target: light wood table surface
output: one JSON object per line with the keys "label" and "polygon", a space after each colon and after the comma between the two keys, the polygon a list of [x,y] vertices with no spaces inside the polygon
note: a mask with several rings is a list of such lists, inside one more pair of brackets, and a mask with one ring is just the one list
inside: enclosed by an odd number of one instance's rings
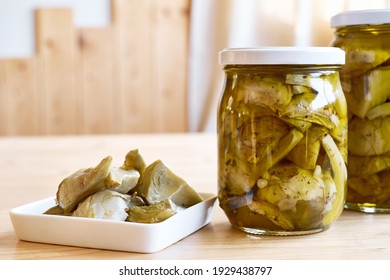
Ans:
{"label": "light wood table surface", "polygon": [[73,247],[20,241],[15,235],[9,216],[9,210],[15,207],[55,195],[58,185],[62,179],[80,168],[95,166],[104,156],[111,155],[114,159],[114,164],[121,165],[125,155],[129,150],[138,148],[148,164],[158,159],[162,160],[178,175],[182,177],[198,191],[217,193],[217,143],[215,134],[157,134],[145,135],[136,134],[128,135],[17,137],[0,137],[0,260],[25,259],[136,259],[140,260],[177,259],[185,260],[194,259],[254,259],[283,260],[292,259],[301,260],[312,259],[316,260],[329,259],[390,259],[390,215],[366,214],[345,210],[342,215],[327,231],[310,235],[290,237],[257,236],[246,234],[232,228],[222,210],[218,206],[210,224],[182,240],[159,252],[152,254],[145,254]]}

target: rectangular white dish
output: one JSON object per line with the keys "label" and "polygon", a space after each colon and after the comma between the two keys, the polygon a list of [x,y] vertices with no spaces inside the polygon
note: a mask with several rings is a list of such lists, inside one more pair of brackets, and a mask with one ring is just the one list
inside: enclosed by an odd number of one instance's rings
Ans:
{"label": "rectangular white dish", "polygon": [[203,201],[174,215],[163,222],[151,224],[115,221],[98,219],[73,217],[41,214],[46,210],[55,205],[55,198],[52,197],[14,208],[9,213],[17,237],[21,240],[36,242],[92,248],[134,252],[145,253],[153,253],[161,250],[177,242],[208,224],[212,218],[216,202],[216,195],[209,193],[201,193]]}

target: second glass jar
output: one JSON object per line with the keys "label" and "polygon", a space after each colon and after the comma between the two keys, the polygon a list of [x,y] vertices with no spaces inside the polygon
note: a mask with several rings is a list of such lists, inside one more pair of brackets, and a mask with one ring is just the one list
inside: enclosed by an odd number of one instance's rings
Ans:
{"label": "second glass jar", "polygon": [[372,10],[351,11],[338,14],[331,18],[331,24],[335,29],[335,37],[331,45],[344,49],[346,53],[346,62],[340,70],[340,76],[343,89],[347,101],[349,113],[348,193],[346,201],[346,208],[368,213],[390,213],[390,9]]}
{"label": "second glass jar", "polygon": [[273,235],[296,235],[314,233],[325,229],[340,216],[344,206],[346,190],[347,172],[346,173],[348,119],[346,103],[339,79],[339,70],[344,61],[344,52],[337,48],[279,48],[275,47],[254,49],[225,49],[220,54],[220,64],[224,66],[225,78],[224,87],[220,101],[217,120],[218,140],[218,196],[220,204],[233,227],[249,233]]}

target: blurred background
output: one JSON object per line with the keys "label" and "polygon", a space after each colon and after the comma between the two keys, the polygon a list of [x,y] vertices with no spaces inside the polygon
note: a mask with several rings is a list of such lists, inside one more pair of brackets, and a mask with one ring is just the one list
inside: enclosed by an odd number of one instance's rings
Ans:
{"label": "blurred background", "polygon": [[383,8],[390,8],[390,0],[189,0],[0,0],[0,136],[19,135],[145,133],[215,131],[217,103],[222,89],[223,73],[218,61],[218,51],[228,47],[284,46],[328,46],[333,38],[333,31],[329,23],[332,16],[342,11]]}

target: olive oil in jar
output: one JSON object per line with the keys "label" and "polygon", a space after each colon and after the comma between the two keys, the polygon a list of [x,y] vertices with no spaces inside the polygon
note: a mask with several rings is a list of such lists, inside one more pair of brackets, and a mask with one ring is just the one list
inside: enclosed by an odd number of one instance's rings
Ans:
{"label": "olive oil in jar", "polygon": [[339,70],[345,59],[345,53],[341,49],[314,47],[310,48],[274,47],[270,48],[236,49],[226,49],[221,52],[219,58],[225,74],[225,82],[219,105],[217,119],[218,141],[218,197],[220,204],[233,227],[249,233],[273,235],[297,235],[319,232],[325,229],[339,217],[344,207],[347,176],[346,170],[348,117],[346,103],[339,79]]}
{"label": "olive oil in jar", "polygon": [[345,206],[349,209],[370,213],[390,213],[390,10],[368,10],[344,12],[332,17],[331,24],[335,31],[335,37],[331,45],[344,49],[346,53],[346,62],[340,70],[340,77],[348,106],[349,116],[349,147],[348,170],[348,193]]}

